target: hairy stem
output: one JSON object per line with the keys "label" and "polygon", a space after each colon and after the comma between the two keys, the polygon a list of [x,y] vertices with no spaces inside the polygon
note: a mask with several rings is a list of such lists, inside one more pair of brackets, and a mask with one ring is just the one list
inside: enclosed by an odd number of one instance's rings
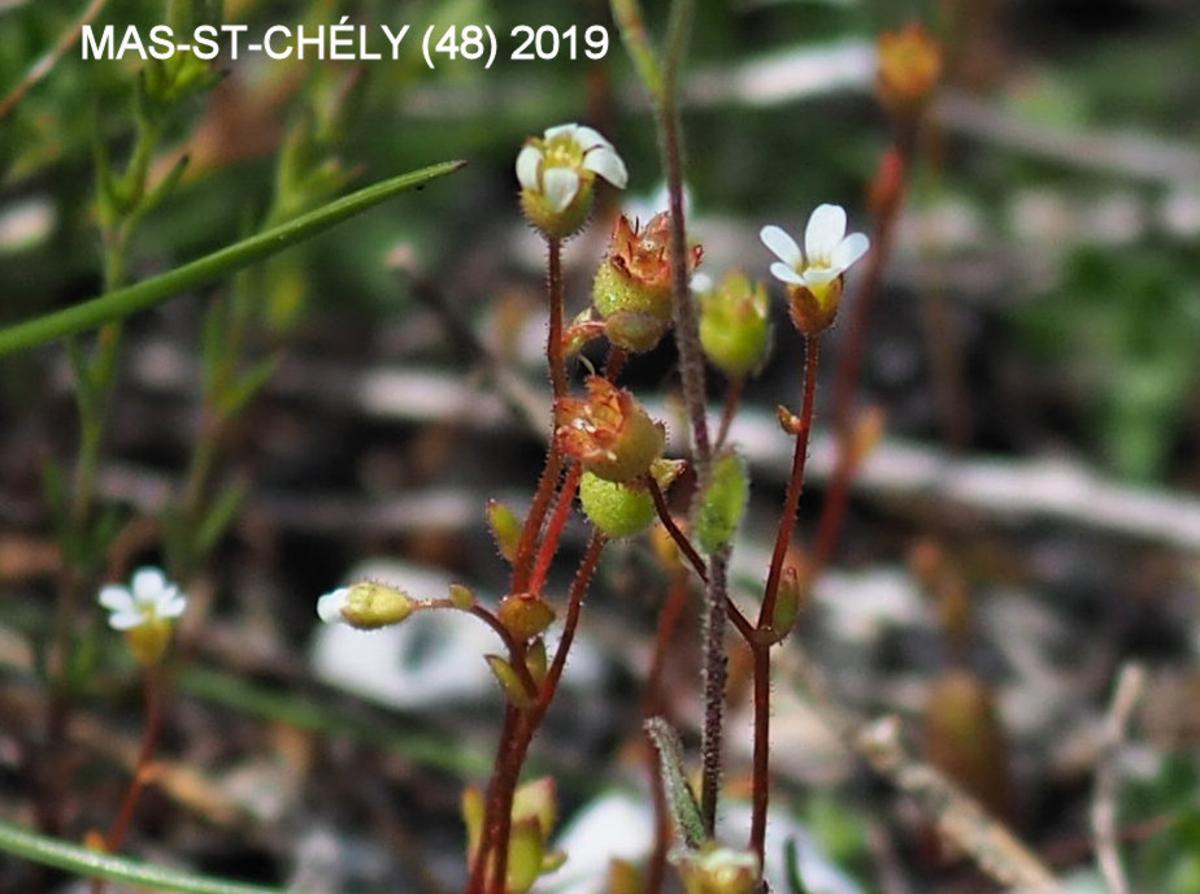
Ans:
{"label": "hairy stem", "polygon": [[509,758],[497,770],[496,832],[492,844],[494,858],[490,894],[504,894],[504,884],[507,868],[513,797],[529,747],[555,695],[576,633],[584,599],[606,541],[599,533],[594,532],[568,593],[568,607],[561,638],[535,704],[517,718]]}
{"label": "hairy stem", "polygon": [[803,388],[803,400],[798,429],[795,433],[795,444],[792,469],[786,492],[783,511],[780,520],[758,621],[760,628],[771,624],[773,617],[784,564],[793,534],[800,497],[802,492],[810,434],[814,412],[817,375],[819,363],[819,337],[810,335],[805,337],[805,358]]}
{"label": "hairy stem", "polygon": [[563,345],[564,307],[564,285],[561,263],[562,242],[559,238],[547,237],[548,255],[549,329],[547,347],[547,356],[554,398],[556,402],[567,393],[567,381]]}
{"label": "hairy stem", "polygon": [[555,509],[547,525],[547,529],[538,552],[528,590],[534,593],[540,593],[543,587],[551,564],[556,553],[562,533],[570,514],[582,474],[582,466],[576,464],[570,469],[560,491]]}
{"label": "hairy stem", "polygon": [[750,847],[757,857],[760,866],[765,865],[765,837],[769,798],[770,676],[770,644],[756,643],[751,646],[753,658],[753,699],[754,721],[752,788],[752,813],[750,839]]}
{"label": "hairy stem", "polygon": [[745,378],[738,378],[730,381],[728,385],[718,431],[715,451],[720,452],[725,445],[732,422],[736,415],[740,405],[744,387]]}
{"label": "hairy stem", "polygon": [[707,565],[694,546],[673,519],[661,489],[652,476],[647,475],[645,480],[660,520],[676,545],[692,566],[696,573],[703,582],[708,583]]}

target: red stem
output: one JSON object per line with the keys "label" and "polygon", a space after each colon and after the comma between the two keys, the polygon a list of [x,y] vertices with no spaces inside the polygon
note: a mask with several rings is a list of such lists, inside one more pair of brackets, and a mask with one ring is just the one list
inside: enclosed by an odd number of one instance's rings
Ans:
{"label": "red stem", "polygon": [[[144,686],[145,722],[142,740],[136,760],[133,775],[118,812],[105,838],[104,846],[106,854],[114,854],[120,851],[132,821],[134,812],[149,775],[154,753],[161,727],[161,694],[158,668],[150,667],[145,670]],[[96,878],[91,881],[91,894],[103,894],[107,886],[107,880]]]}
{"label": "red stem", "polygon": [[541,693],[533,707],[519,717],[515,729],[509,759],[497,770],[496,787],[499,793],[496,806],[496,832],[492,846],[494,853],[494,867],[490,894],[504,894],[504,881],[507,871],[508,852],[511,823],[512,800],[528,748],[556,693],[577,628],[584,598],[606,542],[602,535],[594,533],[568,592],[568,610],[559,644],[542,686]]}
{"label": "red stem", "polygon": [[553,394],[556,401],[567,393],[567,381],[564,357],[563,332],[564,304],[564,286],[561,265],[561,251],[562,243],[560,239],[547,237],[548,251],[549,331],[547,345],[547,355]]}
{"label": "red stem", "polygon": [[539,550],[528,588],[528,592],[541,593],[550,566],[556,553],[562,532],[569,517],[582,474],[582,466],[574,465],[568,473],[560,492],[555,510],[548,523],[545,535]]}
{"label": "red stem", "polygon": [[522,532],[513,566],[513,572],[510,584],[510,592],[519,593],[527,591],[529,574],[542,524],[557,486],[563,463],[563,459],[554,442],[555,435],[552,430],[552,439],[545,466],[527,516]]}
{"label": "red stem", "polygon": [[752,643],[751,647],[753,660],[754,739],[753,743],[752,814],[750,838],[750,847],[756,855],[760,866],[764,866],[765,838],[769,793],[770,673],[770,646],[762,643]]}
{"label": "red stem", "polygon": [[[760,632],[772,626],[783,567],[793,534],[800,497],[802,493],[808,447],[815,405],[816,384],[819,362],[819,337],[810,335],[805,337],[805,357],[802,408],[795,440],[793,464],[757,625]],[[753,700],[754,724],[752,791],[752,812],[750,846],[758,858],[760,866],[764,864],[765,837],[769,796],[770,700],[770,643],[759,636],[749,641],[753,657]]]}
{"label": "red stem", "polygon": [[[700,580],[707,585],[708,577],[704,561],[690,541],[674,521],[665,502],[665,498],[654,479],[647,477],[648,486],[660,520],[682,553],[686,556]],[[755,630],[739,607],[726,594],[724,601],[726,613],[735,627],[747,642],[752,644],[755,639]]]}
{"label": "red stem", "polygon": [[719,452],[724,446],[733,420],[740,405],[744,384],[744,378],[731,379],[728,385],[717,437],[715,451]]}
{"label": "red stem", "polygon": [[493,849],[497,822],[497,803],[499,796],[499,783],[501,768],[506,766],[512,746],[516,723],[519,717],[519,711],[509,703],[506,707],[502,729],[498,740],[493,775],[489,782],[485,796],[485,814],[482,834],[479,848],[474,856],[466,890],[467,894],[483,894],[486,883],[485,877],[489,856]]}
{"label": "red stem", "polygon": [[681,552],[687,559],[703,583],[708,583],[707,565],[705,561],[675,522],[670,512],[661,489],[651,475],[646,475],[645,483],[653,500],[659,519]]}
{"label": "red stem", "polygon": [[759,628],[770,625],[774,616],[775,606],[784,563],[793,534],[798,506],[802,490],[814,408],[819,356],[819,338],[811,335],[805,337],[805,360],[803,394],[803,404],[796,436],[792,470],[786,494],[783,512],[779,525],[769,573],[765,588],[758,621]]}

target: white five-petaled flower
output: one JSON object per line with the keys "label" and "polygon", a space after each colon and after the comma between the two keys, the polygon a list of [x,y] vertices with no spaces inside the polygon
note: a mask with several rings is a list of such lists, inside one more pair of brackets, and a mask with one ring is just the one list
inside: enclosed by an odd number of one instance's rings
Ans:
{"label": "white five-petaled flower", "polygon": [[794,239],[778,226],[770,225],[761,230],[760,239],[779,259],[771,265],[770,271],[778,279],[791,285],[804,286],[818,296],[835,280],[868,251],[870,243],[867,236],[860,233],[846,234],[847,213],[841,206],[823,203],[813,211],[806,228],[803,253]]}
{"label": "white five-petaled flower", "polygon": [[532,139],[521,149],[516,162],[516,175],[523,189],[543,195],[551,211],[561,214],[574,202],[582,187],[590,182],[593,176],[598,175],[619,189],[625,188],[628,178],[624,163],[610,142],[592,128],[571,123],[548,128],[541,139]]}
{"label": "white five-petaled flower", "polygon": [[152,567],[142,567],[134,573],[129,587],[113,584],[104,586],[100,591],[98,602],[110,612],[109,625],[117,631],[128,631],[159,621],[172,621],[181,616],[186,607],[187,598],[175,584],[171,583],[160,569]]}

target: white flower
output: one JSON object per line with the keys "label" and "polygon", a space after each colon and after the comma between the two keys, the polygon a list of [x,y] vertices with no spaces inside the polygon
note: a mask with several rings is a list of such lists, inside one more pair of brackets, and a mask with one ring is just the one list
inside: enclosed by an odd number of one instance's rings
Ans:
{"label": "white flower", "polygon": [[110,612],[109,625],[117,631],[128,631],[159,621],[171,621],[181,616],[186,607],[187,598],[175,584],[171,583],[160,569],[152,567],[142,567],[134,573],[129,587],[118,585],[106,585],[100,590],[98,602]]}
{"label": "white flower", "polygon": [[349,602],[350,592],[350,587],[340,587],[320,597],[317,604],[317,612],[321,620],[326,623],[338,623],[344,621],[343,610]]}
{"label": "white flower", "polygon": [[523,189],[542,194],[553,212],[560,214],[572,204],[586,180],[598,175],[617,188],[624,189],[628,179],[624,163],[610,142],[594,129],[572,123],[550,128],[545,131],[542,139],[533,139],[522,148],[516,160],[516,175]]}
{"label": "white flower", "polygon": [[846,234],[846,213],[842,207],[830,204],[822,204],[813,211],[805,230],[805,246],[803,254],[793,238],[778,226],[766,226],[761,230],[760,239],[780,260],[771,264],[770,271],[777,279],[792,285],[802,285],[818,295],[823,293],[828,285],[842,274],[868,251],[870,242],[867,236],[860,233]]}

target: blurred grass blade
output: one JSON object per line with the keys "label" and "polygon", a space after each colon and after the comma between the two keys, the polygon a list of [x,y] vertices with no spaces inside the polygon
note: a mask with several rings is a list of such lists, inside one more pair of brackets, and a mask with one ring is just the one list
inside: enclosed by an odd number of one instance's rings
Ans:
{"label": "blurred grass blade", "polygon": [[654,103],[660,101],[663,89],[663,77],[654,48],[647,33],[639,0],[610,0],[611,13],[640,78]]}
{"label": "blurred grass blade", "polygon": [[33,833],[0,820],[0,850],[39,864],[50,866],[86,877],[96,877],[160,891],[179,892],[183,894],[284,894],[284,889],[244,884],[153,866],[124,858],[95,852],[68,842]]}
{"label": "blurred grass blade", "polygon": [[163,274],[70,307],[0,330],[0,356],[30,348],[58,338],[90,330],[154,306],[180,293],[228,275],[332,227],[404,191],[422,186],[432,180],[458,170],[466,162],[452,161],[431,166],[374,184],[303,215]]}

